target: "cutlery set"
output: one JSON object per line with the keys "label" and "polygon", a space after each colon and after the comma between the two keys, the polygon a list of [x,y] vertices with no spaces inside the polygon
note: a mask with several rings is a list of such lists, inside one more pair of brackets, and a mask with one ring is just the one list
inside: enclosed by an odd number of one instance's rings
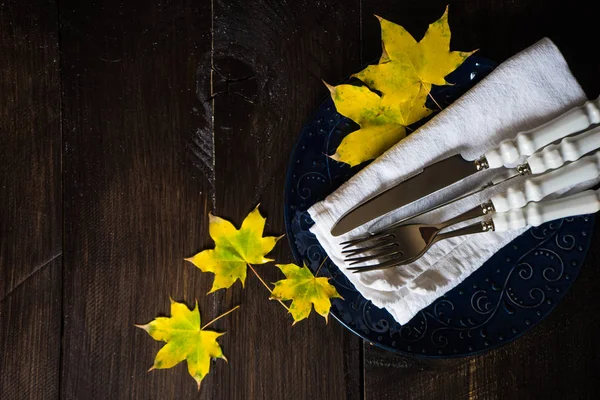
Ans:
{"label": "cutlery set", "polygon": [[[394,267],[409,264],[421,257],[432,246],[439,241],[459,236],[492,231],[501,232],[539,225],[553,220],[600,211],[600,191],[587,190],[567,197],[540,201],[551,194],[600,177],[600,151],[592,153],[600,148],[600,126],[586,131],[590,126],[600,123],[600,98],[573,109],[538,128],[519,133],[513,140],[505,140],[476,161],[466,161],[459,155],[452,156],[427,167],[391,188],[368,199],[355,207],[341,217],[332,228],[331,235],[338,236],[379,217],[440,190],[484,169],[505,168],[504,172],[487,185],[447,202],[425,210],[363,237],[341,243],[346,260],[354,272],[363,272]],[[506,183],[516,177],[526,175],[525,182],[510,185],[500,194],[491,197],[488,201],[446,221],[435,224],[409,223],[410,219],[454,202],[491,187]],[[442,232],[451,226],[484,216],[482,221],[450,231]],[[523,157],[528,157],[525,162],[512,169]]]}

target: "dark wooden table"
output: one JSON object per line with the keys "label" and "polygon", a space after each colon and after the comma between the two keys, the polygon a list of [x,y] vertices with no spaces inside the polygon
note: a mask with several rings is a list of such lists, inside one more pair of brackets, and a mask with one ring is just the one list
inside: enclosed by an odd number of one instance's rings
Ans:
{"label": "dark wooden table", "polygon": [[[598,233],[579,279],[550,317],[518,341],[478,357],[428,361],[383,352],[363,342],[334,320],[327,326],[316,316],[293,327],[283,308],[271,303],[257,279],[249,277],[245,291],[237,283],[232,289],[205,296],[213,279],[182,260],[209,245],[207,214],[211,210],[238,223],[259,202],[268,219],[267,233],[283,234],[283,185],[288,156],[304,122],[327,94],[319,79],[337,83],[380,54],[378,25],[374,13],[400,23],[418,36],[441,14],[448,0],[119,0],[5,0],[0,6],[0,399],[324,399],[599,399],[600,357],[600,237]],[[450,0],[454,48],[465,50],[480,48],[482,55],[501,61],[546,35],[558,44],[590,98],[600,93],[598,12],[587,1],[511,0]],[[243,310],[217,322],[213,328],[230,332],[221,340],[229,362],[216,361],[199,394],[183,363],[172,370],[146,372],[161,345],[133,326],[168,312],[169,296],[192,303],[197,297],[206,320],[240,303]],[[280,243],[273,255],[281,262],[292,261],[287,242]],[[270,282],[282,277],[274,268],[264,268],[263,276]]]}

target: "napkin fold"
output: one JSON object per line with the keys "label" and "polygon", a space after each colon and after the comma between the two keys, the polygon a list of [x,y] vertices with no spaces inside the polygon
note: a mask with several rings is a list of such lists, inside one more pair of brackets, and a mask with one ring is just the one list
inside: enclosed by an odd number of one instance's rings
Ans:
{"label": "napkin fold", "polygon": [[[329,231],[336,221],[353,206],[374,194],[386,189],[424,167],[458,152],[467,160],[474,160],[501,141],[515,136],[517,132],[533,128],[586,101],[585,94],[573,75],[559,50],[549,39],[545,38],[501,64],[478,84],[431,120],[378,158],[324,200],[307,210],[315,223],[311,229],[331,259],[351,281],[359,292],[376,306],[387,309],[400,324],[406,324],[415,314],[461,282],[501,248],[525,230],[500,233],[494,232],[450,239],[436,243],[420,260],[409,265],[386,270],[357,274],[348,271],[339,243],[366,234],[370,226],[384,226],[428,207],[456,197],[489,181],[498,171],[494,170],[478,173],[449,188],[412,205],[403,208],[339,237],[333,237]],[[414,222],[439,222],[454,216],[487,200],[507,185],[501,185],[425,215]]]}

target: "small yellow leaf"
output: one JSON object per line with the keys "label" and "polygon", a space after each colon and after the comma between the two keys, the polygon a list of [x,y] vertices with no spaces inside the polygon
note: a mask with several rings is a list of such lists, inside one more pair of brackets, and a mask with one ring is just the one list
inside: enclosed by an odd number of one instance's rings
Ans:
{"label": "small yellow leaf", "polygon": [[145,330],[154,340],[166,342],[156,355],[154,363],[150,370],[171,368],[186,359],[189,373],[196,381],[199,389],[201,381],[209,372],[211,358],[218,358],[226,360],[216,339],[224,334],[202,329],[199,309],[197,302],[193,310],[189,310],[185,304],[171,301],[171,317],[159,317],[147,324],[139,327]]}
{"label": "small yellow leaf", "polygon": [[284,265],[276,265],[284,274],[286,278],[275,283],[271,298],[283,301],[292,300],[289,310],[294,320],[294,324],[306,318],[310,315],[313,304],[317,313],[321,315],[327,320],[331,305],[330,298],[342,298],[334,287],[327,281],[330,279],[323,277],[315,277],[312,273],[306,266],[300,267],[294,264],[286,264]]}
{"label": "small yellow leaf", "polygon": [[236,229],[228,220],[209,214],[209,233],[215,244],[215,249],[205,250],[186,260],[192,263],[204,272],[211,272],[215,274],[213,285],[209,293],[224,288],[228,288],[239,279],[244,286],[248,264],[263,264],[274,260],[265,257],[274,247],[280,237],[262,237],[266,219],[261,216],[257,206],[244,220],[240,229]]}

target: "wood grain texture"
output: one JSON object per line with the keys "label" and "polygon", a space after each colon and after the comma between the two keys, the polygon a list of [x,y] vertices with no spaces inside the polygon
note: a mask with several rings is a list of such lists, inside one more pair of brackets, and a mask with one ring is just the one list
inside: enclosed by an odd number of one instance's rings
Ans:
{"label": "wood grain texture", "polygon": [[[106,1],[94,2],[62,1],[60,11],[63,86],[65,261],[64,294],[64,329],[61,386],[63,399],[188,398],[207,398],[205,391],[198,397],[196,384],[188,374],[184,363],[171,370],[147,372],[161,343],[153,341],[145,332],[132,326],[169,313],[169,297],[192,304],[198,297],[206,321],[214,317],[211,299],[204,296],[210,286],[197,270],[183,259],[207,244],[207,218],[210,184],[203,171],[198,169],[193,148],[195,133],[208,127],[202,99],[198,99],[196,88],[210,71],[205,63],[210,47],[210,1]],[[225,321],[219,321],[214,327],[221,330]]]}
{"label": "wood grain texture", "polygon": [[59,384],[60,331],[61,311],[60,295],[61,285],[61,173],[60,88],[58,42],[57,5],[55,1],[35,1],[29,2],[10,1],[0,4],[0,265],[0,376],[0,399],[57,399]]}
{"label": "wood grain texture", "polygon": [[[365,344],[365,399],[393,399],[589,399],[598,397],[598,388],[592,383],[600,377],[600,363],[597,357],[589,356],[598,352],[596,336],[600,327],[595,317],[600,311],[600,305],[597,301],[600,247],[593,245],[581,275],[565,298],[548,318],[523,337],[508,345],[480,356],[454,360],[420,360],[384,352]],[[600,88],[597,72],[600,67],[598,53],[587,50],[580,38],[595,36],[595,6],[583,1],[559,2],[550,3],[540,0],[509,2],[498,0],[479,2],[465,0],[450,2],[450,22],[453,32],[452,47],[461,50],[481,49],[480,54],[494,60],[501,61],[545,36],[549,37],[558,45],[589,96],[597,96]],[[447,1],[403,2],[373,1],[363,4],[363,52],[366,60],[378,57],[379,49],[372,44],[380,42],[378,22],[369,15],[375,13],[403,25],[419,39],[429,23],[441,16]],[[594,243],[600,240],[599,229],[595,229]]]}
{"label": "wood grain texture", "polygon": [[[327,94],[321,79],[335,81],[343,78],[359,67],[359,1],[326,0],[321,2],[266,0],[248,2],[239,0],[214,0],[214,66],[213,83],[216,168],[216,214],[227,217],[238,224],[258,202],[267,218],[267,234],[284,234],[283,213],[283,186],[289,155],[303,125],[309,116]],[[217,365],[211,388],[211,398],[236,399],[359,399],[361,390],[360,340],[331,320],[328,325],[317,315],[290,328],[292,319],[280,305],[268,300],[269,294],[256,277],[249,274],[244,291],[238,283],[227,291],[218,292],[216,297],[230,307],[240,303],[243,309],[227,325],[231,333],[222,340],[231,353],[230,365]],[[286,238],[276,246],[273,256],[279,263],[293,262]],[[270,265],[257,267],[266,282],[273,282],[284,277],[275,267]]]}
{"label": "wood grain texture", "polygon": [[61,269],[62,259],[58,257],[50,262],[20,285],[0,302],[0,367],[2,371],[0,378],[0,399],[59,399],[61,308]]}

